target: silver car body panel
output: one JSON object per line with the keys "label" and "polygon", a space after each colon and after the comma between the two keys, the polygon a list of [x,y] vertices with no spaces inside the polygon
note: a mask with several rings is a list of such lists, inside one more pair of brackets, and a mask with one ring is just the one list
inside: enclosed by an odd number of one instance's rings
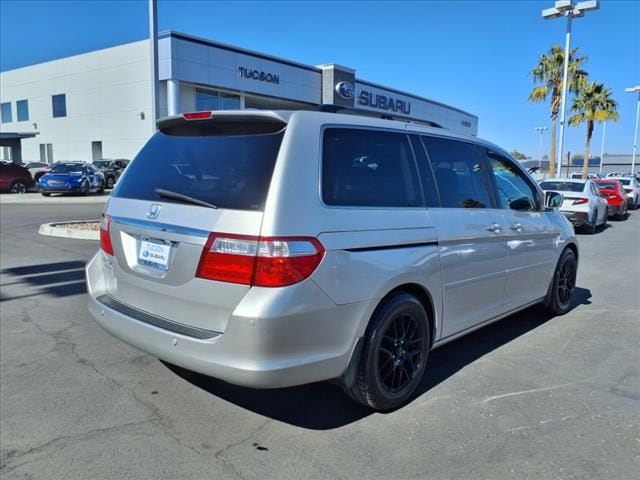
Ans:
{"label": "silver car body panel", "polygon": [[[437,129],[381,119],[316,112],[250,112],[251,118],[276,118],[288,122],[280,148],[263,212],[217,209],[156,200],[157,218],[150,218],[151,202],[117,197],[109,199],[105,212],[112,218],[111,237],[115,254],[112,258],[100,251],[86,266],[90,313],[104,329],[126,342],[161,359],[236,384],[265,388],[281,387],[340,377],[349,364],[358,339],[362,337],[377,306],[393,289],[418,287],[427,296],[436,346],[544,298],[560,254],[567,244],[578,245],[571,226],[558,211],[516,212],[498,209],[404,208],[333,207],[323,204],[321,190],[322,129],[329,127],[364,128],[440,136],[477,143],[507,155],[502,149],[484,141]],[[264,288],[201,279],[194,276],[209,232],[271,237],[289,236],[317,238],[325,249],[324,259],[308,280],[286,287]],[[172,246],[167,271],[158,271],[138,262],[140,245],[144,240]],[[242,117],[241,112],[219,114]]]}

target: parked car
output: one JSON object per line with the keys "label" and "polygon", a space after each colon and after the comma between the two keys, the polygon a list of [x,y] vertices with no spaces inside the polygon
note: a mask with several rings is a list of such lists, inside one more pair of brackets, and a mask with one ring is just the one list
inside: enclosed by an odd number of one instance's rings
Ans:
{"label": "parked car", "polygon": [[232,111],[228,112],[185,114],[160,120],[157,132],[127,168],[105,208],[100,229],[101,249],[86,266],[90,313],[101,326],[119,339],[166,361],[241,386],[275,388],[336,379],[353,400],[384,411],[409,401],[423,375],[431,349],[539,302],[555,315],[571,309],[579,257],[574,229],[558,209],[563,195],[552,191],[545,195],[520,164],[502,149],[484,141],[425,126],[358,115],[317,112]]}
{"label": "parked car", "polygon": [[627,199],[628,209],[634,210],[640,206],[640,183],[635,177],[630,176],[626,177],[609,177],[613,179],[617,180],[621,183],[625,193]]}
{"label": "parked car", "polygon": [[620,220],[626,219],[628,205],[625,192],[620,181],[609,178],[595,181],[601,193],[606,199],[609,209],[609,216],[613,216]]}
{"label": "parked car", "polygon": [[606,225],[608,212],[608,207],[607,202],[599,191],[594,181],[590,180],[585,181],[581,180],[564,178],[554,178],[541,181],[540,186],[544,192],[562,192],[564,200],[560,208],[562,212],[576,228],[582,228],[592,234],[596,232],[598,226]]}
{"label": "parked car", "polygon": [[87,194],[91,192],[104,192],[105,186],[105,180],[103,174],[96,169],[93,165],[82,162],[59,162],[54,164],[49,172],[41,177],[37,185],[43,196],[49,196],[53,193],[80,193]]}
{"label": "parked car", "polygon": [[123,171],[127,166],[130,160],[124,159],[120,159],[112,160],[104,159],[102,160],[93,161],[93,165],[102,172],[105,178],[106,188],[112,189]]}
{"label": "parked car", "polygon": [[[574,172],[573,174],[572,172],[569,178],[573,179],[582,180],[582,173],[578,172]],[[593,180],[593,179],[602,178],[602,175],[595,173],[588,173],[586,178]]]}
{"label": "parked car", "polygon": [[34,183],[30,173],[27,169],[20,165],[8,162],[0,162],[0,191],[15,193],[25,193],[28,189],[33,187]]}

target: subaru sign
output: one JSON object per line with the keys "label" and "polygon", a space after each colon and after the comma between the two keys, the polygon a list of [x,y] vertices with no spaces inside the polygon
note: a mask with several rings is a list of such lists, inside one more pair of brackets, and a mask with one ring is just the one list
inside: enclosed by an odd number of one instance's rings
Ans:
{"label": "subaru sign", "polygon": [[351,83],[342,81],[338,83],[335,88],[337,93],[344,99],[349,100],[353,99],[355,90],[353,85]]}

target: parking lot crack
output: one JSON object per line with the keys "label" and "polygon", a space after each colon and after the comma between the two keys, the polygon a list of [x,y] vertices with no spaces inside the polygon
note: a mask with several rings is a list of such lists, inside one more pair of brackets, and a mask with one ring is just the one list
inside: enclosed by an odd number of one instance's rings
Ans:
{"label": "parking lot crack", "polygon": [[573,385],[575,384],[572,382],[568,383],[532,389],[520,391],[512,392],[504,394],[496,395],[488,397],[480,402],[483,404],[493,401],[514,396],[524,395],[552,390],[562,388]]}
{"label": "parking lot crack", "polygon": [[97,436],[126,428],[139,426],[151,422],[150,417],[144,420],[115,425],[109,427],[95,428],[88,431],[76,434],[59,436],[45,443],[21,452],[16,450],[9,450],[0,460],[0,472],[3,476],[33,461],[30,459],[15,465],[9,465],[16,461],[28,456],[34,456],[52,447],[57,448],[60,444],[62,450],[69,441],[88,440]]}
{"label": "parking lot crack", "polygon": [[271,422],[271,419],[267,419],[267,420],[249,434],[249,435],[242,439],[232,443],[219,450],[215,453],[214,457],[222,461],[224,466],[228,466],[236,477],[242,480],[244,480],[244,476],[238,471],[233,462],[228,459],[224,454],[231,449],[235,447],[243,444],[252,440],[265,426]]}

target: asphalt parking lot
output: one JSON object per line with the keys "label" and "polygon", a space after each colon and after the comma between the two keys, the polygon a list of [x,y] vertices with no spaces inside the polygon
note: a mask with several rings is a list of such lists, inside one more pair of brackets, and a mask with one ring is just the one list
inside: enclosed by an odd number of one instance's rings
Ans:
{"label": "asphalt parking lot", "polygon": [[83,265],[98,248],[96,242],[38,236],[39,224],[57,220],[98,218],[102,203],[63,205],[2,203],[0,214],[1,250],[0,395],[0,474],[3,479],[276,479],[347,479],[374,478],[397,479],[633,479],[640,470],[640,211],[594,235],[580,235],[581,255],[575,308],[564,317],[550,318],[531,308],[434,351],[418,397],[406,407],[387,414],[374,413],[349,401],[335,385],[324,383],[273,391],[247,390],[173,368],[114,339],[91,320],[86,310]]}

